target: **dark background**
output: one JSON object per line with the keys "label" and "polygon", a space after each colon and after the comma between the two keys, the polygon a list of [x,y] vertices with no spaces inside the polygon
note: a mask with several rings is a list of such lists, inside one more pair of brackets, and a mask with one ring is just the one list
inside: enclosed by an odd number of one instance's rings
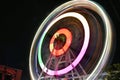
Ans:
{"label": "dark background", "polygon": [[[39,26],[42,22],[47,16],[50,12],[58,6],[67,1],[69,0],[18,0],[14,1],[10,0],[5,0],[1,2],[0,3],[1,7],[0,12],[0,20],[1,18],[0,25],[0,65],[4,65],[9,66],[14,68],[23,70],[22,76],[22,80],[28,80],[30,79],[29,72],[29,54],[32,41],[35,34]],[[116,34],[116,47],[114,46],[112,47],[115,47],[115,53],[111,64],[118,63],[120,63],[120,44],[119,46],[120,38],[120,6],[120,0],[98,0],[97,2],[103,6],[110,16],[114,26]]]}

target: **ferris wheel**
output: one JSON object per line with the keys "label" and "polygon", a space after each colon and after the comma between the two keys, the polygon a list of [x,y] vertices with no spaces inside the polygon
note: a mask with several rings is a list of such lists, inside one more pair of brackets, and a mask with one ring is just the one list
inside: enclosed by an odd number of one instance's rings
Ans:
{"label": "ferris wheel", "polygon": [[31,48],[29,60],[29,64],[31,79],[34,80],[85,80],[92,80],[96,79],[101,72],[102,72],[108,61],[111,54],[112,41],[113,35],[112,30],[112,26],[109,18],[107,14],[99,4],[93,1],[85,0],[73,0],[65,3],[58,7],[52,12],[47,17],[40,26],[34,38]]}

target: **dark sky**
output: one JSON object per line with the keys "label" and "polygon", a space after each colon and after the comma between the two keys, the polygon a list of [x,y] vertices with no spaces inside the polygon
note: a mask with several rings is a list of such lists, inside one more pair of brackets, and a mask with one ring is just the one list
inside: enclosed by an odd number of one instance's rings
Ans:
{"label": "dark sky", "polygon": [[[0,17],[1,21],[0,26],[0,65],[4,65],[11,66],[11,67],[23,70],[22,80],[28,80],[30,79],[29,76],[29,54],[30,49],[33,38],[39,26],[42,22],[52,10],[61,4],[69,0],[31,0],[18,0],[14,1],[10,0],[5,0],[2,2],[0,2],[1,6],[0,13]],[[107,0],[109,1],[104,0],[100,0],[96,2],[98,2],[104,7],[110,16],[116,30],[116,42],[117,44],[115,50],[115,54],[112,63],[120,63],[120,52],[119,54],[120,46],[120,10],[119,6],[120,4],[120,0]]]}

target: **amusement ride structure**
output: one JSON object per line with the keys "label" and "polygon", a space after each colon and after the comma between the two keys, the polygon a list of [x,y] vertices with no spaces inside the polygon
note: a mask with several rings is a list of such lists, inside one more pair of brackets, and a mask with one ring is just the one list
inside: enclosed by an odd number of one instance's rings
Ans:
{"label": "amusement ride structure", "polygon": [[73,0],[65,3],[61,5],[51,12],[48,16],[43,22],[40,26],[33,40],[30,52],[29,61],[29,67],[31,78],[33,80],[83,80],[93,80],[98,78],[100,73],[103,71],[109,60],[111,53],[113,36],[112,25],[109,17],[105,10],[97,3],[93,1],[89,0]]}

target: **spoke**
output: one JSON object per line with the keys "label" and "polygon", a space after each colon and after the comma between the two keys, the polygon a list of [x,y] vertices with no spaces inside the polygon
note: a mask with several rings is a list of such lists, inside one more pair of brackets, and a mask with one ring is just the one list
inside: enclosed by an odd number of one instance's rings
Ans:
{"label": "spoke", "polygon": [[[85,75],[87,75],[86,71],[84,69],[80,63],[79,62],[79,66],[82,70]],[[73,53],[71,49],[70,52],[75,59],[75,57]]]}
{"label": "spoke", "polygon": [[[79,73],[76,69],[72,64],[71,58],[69,53],[69,60],[71,65],[79,77],[81,75]],[[71,53],[72,53],[70,49],[69,51]],[[73,57],[75,58],[74,54]],[[74,75],[74,73],[71,74]],[[73,77],[74,77],[74,76],[73,75]]]}
{"label": "spoke", "polygon": [[79,65],[85,75],[87,75],[86,71],[84,69],[80,63]]}
{"label": "spoke", "polygon": [[[71,58],[70,54],[68,54],[69,56],[68,57],[71,65],[72,61],[71,63]],[[71,71],[73,79],[71,80],[74,80],[74,74],[73,70]]]}
{"label": "spoke", "polygon": [[[47,66],[48,65],[48,68],[47,69],[48,70],[49,67],[51,63],[51,59],[52,59],[53,55],[50,53],[49,57],[48,57],[48,60],[46,61],[45,66]],[[43,73],[43,69],[39,77],[38,80],[40,80],[41,77]],[[49,64],[48,64],[49,63]],[[44,68],[45,69],[45,68]],[[47,72],[47,71],[46,71]]]}
{"label": "spoke", "polygon": [[[55,75],[57,75],[57,72],[59,64],[60,64],[63,57],[63,55],[60,55],[62,56],[58,59],[56,56],[57,60],[55,60],[56,62],[55,66],[56,64],[55,71]],[[62,49],[63,51],[65,50],[63,49]]]}
{"label": "spoke", "polygon": [[57,75],[58,66],[59,64],[58,63],[59,59],[57,58],[55,58],[55,73],[54,73],[56,77]]}

